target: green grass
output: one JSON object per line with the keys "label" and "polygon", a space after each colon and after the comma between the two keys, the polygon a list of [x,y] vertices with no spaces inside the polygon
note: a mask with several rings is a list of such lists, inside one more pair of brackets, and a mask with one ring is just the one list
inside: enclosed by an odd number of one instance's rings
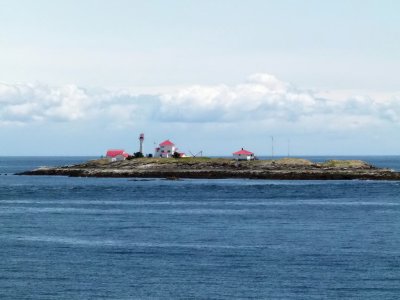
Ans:
{"label": "green grass", "polygon": [[[187,157],[178,159],[172,158],[138,158],[130,160],[133,164],[138,163],[144,163],[148,164],[152,163],[161,164],[177,164],[175,163],[183,164],[210,163],[222,164],[231,163],[236,163],[237,161],[232,158],[221,158],[199,157]],[[239,161],[239,163],[243,164],[271,164],[273,163],[277,165],[310,165],[313,163],[309,160],[298,158],[281,158],[283,159],[271,160],[263,160],[243,161]]]}
{"label": "green grass", "polygon": [[[143,165],[152,164],[165,165],[169,164],[174,165],[183,165],[188,164],[188,165],[208,163],[218,165],[242,164],[243,165],[261,165],[268,166],[266,165],[285,166],[312,166],[314,163],[308,160],[300,158],[284,158],[273,160],[237,161],[232,158],[221,158],[199,157],[187,157],[185,158],[138,158],[111,163],[116,166]],[[370,166],[366,162],[359,160],[330,160],[319,164],[317,164],[323,167],[340,168],[364,168]],[[82,165],[104,167],[111,165],[108,159],[103,158],[85,163]]]}

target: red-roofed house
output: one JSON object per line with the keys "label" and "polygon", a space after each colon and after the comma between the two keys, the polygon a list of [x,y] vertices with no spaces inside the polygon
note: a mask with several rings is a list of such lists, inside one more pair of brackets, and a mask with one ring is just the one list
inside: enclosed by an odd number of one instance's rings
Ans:
{"label": "red-roofed house", "polygon": [[234,159],[239,160],[255,160],[254,153],[253,153],[242,148],[242,149],[238,151],[233,153],[233,155]]}
{"label": "red-roofed house", "polygon": [[118,149],[111,149],[107,151],[106,156],[110,161],[117,161],[124,160],[130,155],[123,150],[119,149]]}
{"label": "red-roofed house", "polygon": [[182,156],[180,157],[185,157],[185,155],[184,153],[180,153],[178,149],[175,145],[174,143],[169,140],[165,140],[165,141],[159,144],[159,147],[155,148],[155,152],[154,157],[163,158],[168,158],[172,157],[175,152],[177,152]]}

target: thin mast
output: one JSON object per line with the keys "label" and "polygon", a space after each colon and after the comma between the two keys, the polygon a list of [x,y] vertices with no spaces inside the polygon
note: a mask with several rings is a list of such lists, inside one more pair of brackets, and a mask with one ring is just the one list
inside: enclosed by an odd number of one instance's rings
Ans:
{"label": "thin mast", "polygon": [[271,156],[273,159],[274,155],[274,138],[275,137],[271,136]]}

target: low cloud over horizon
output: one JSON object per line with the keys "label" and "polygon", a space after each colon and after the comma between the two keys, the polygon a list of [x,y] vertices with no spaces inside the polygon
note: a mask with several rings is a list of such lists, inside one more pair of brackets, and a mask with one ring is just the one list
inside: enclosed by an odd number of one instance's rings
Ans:
{"label": "low cloud over horizon", "polygon": [[385,100],[372,98],[367,95],[356,95],[340,100],[321,97],[309,90],[298,88],[269,74],[259,73],[250,76],[245,82],[233,86],[223,85],[196,85],[180,88],[173,92],[158,94],[136,94],[125,90],[87,89],[72,85],[55,87],[39,84],[10,84],[0,83],[0,126],[11,125],[21,125],[39,122],[62,122],[106,120],[121,126],[130,125],[138,120],[171,123],[217,123],[264,122],[270,120],[301,124],[309,118],[346,119],[350,126],[358,126],[367,125],[366,121],[400,123],[400,102],[397,94]]}
{"label": "low cloud over horizon", "polygon": [[194,85],[175,89],[174,92],[138,94],[122,89],[87,89],[73,85],[55,87],[39,84],[0,84],[0,129],[36,126],[42,131],[49,127],[78,124],[84,133],[86,127],[101,129],[113,127],[119,130],[157,131],[157,139],[164,135],[170,135],[175,127],[177,135],[189,135],[188,130],[200,135],[207,144],[206,133],[213,133],[213,139],[218,139],[218,135],[232,139],[235,131],[237,139],[245,139],[258,131],[263,135],[302,136],[317,134],[322,135],[335,133],[342,134],[342,138],[353,138],[349,135],[351,131],[367,136],[369,133],[396,127],[400,121],[400,101],[397,93],[383,99],[364,95],[356,95],[340,99],[323,96],[311,90],[302,89],[266,73],[252,74],[244,82],[234,85]]}

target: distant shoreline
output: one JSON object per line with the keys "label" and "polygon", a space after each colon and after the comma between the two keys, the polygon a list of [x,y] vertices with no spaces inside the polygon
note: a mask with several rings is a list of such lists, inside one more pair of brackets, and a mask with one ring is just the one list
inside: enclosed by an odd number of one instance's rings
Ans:
{"label": "distant shoreline", "polygon": [[75,165],[56,167],[42,167],[37,169],[16,174],[17,175],[40,175],[82,177],[121,178],[156,178],[179,179],[183,178],[204,179],[225,179],[232,178],[255,179],[296,180],[400,180],[400,173],[389,169],[379,168],[359,160],[332,160],[321,163],[316,163],[305,159],[295,158],[286,158],[270,160],[238,161],[227,158],[182,158],[178,159],[168,158],[141,158],[129,160],[111,162],[107,159],[98,159]]}

